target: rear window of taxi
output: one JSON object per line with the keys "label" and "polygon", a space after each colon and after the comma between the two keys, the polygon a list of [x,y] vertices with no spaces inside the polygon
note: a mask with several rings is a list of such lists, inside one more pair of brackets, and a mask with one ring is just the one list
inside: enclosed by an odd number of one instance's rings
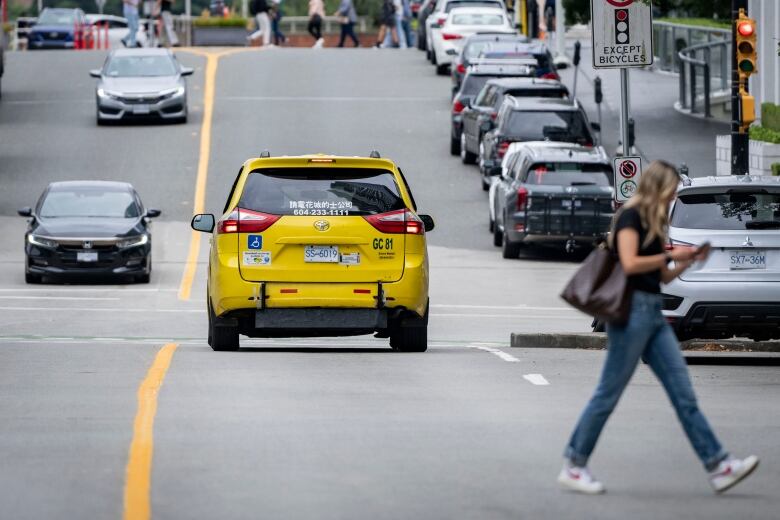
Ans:
{"label": "rear window of taxi", "polygon": [[361,216],[378,214],[406,208],[392,171],[377,169],[341,168],[314,169],[310,168],[258,169],[249,174],[239,202],[240,208],[276,215],[325,216]]}

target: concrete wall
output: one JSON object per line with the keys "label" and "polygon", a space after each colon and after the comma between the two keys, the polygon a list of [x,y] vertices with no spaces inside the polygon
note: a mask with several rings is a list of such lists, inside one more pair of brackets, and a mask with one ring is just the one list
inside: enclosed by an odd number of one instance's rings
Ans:
{"label": "concrete wall", "polygon": [[759,105],[764,102],[771,102],[780,105],[780,58],[777,53],[779,42],[775,39],[780,39],[780,0],[749,0],[748,5],[749,16],[756,19],[758,24],[758,74],[751,77],[750,82],[750,90],[756,98],[757,106],[757,116],[760,117]]}

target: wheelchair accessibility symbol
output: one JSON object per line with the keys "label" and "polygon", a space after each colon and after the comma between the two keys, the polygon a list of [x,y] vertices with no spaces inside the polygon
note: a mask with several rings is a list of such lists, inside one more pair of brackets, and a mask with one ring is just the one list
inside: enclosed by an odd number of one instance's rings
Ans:
{"label": "wheelchair accessibility symbol", "polygon": [[248,235],[248,241],[247,245],[248,249],[262,249],[262,245],[263,241],[262,239],[262,235]]}

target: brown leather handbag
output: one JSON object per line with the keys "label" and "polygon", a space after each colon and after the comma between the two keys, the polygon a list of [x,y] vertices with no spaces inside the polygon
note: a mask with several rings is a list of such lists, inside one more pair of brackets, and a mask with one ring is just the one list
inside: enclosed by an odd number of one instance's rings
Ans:
{"label": "brown leather handbag", "polygon": [[628,285],[628,279],[622,268],[621,264],[609,248],[605,242],[593,250],[573,276],[566,286],[561,295],[564,300],[579,310],[602,321],[615,324],[625,324],[628,320],[631,303],[631,291]]}

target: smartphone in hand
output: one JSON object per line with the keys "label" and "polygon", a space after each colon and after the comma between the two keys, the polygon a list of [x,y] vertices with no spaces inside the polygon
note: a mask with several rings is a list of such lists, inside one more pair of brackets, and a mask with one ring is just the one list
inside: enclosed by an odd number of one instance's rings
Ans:
{"label": "smartphone in hand", "polygon": [[708,256],[711,250],[711,244],[708,240],[697,247],[695,253],[695,258],[698,260],[705,260]]}

